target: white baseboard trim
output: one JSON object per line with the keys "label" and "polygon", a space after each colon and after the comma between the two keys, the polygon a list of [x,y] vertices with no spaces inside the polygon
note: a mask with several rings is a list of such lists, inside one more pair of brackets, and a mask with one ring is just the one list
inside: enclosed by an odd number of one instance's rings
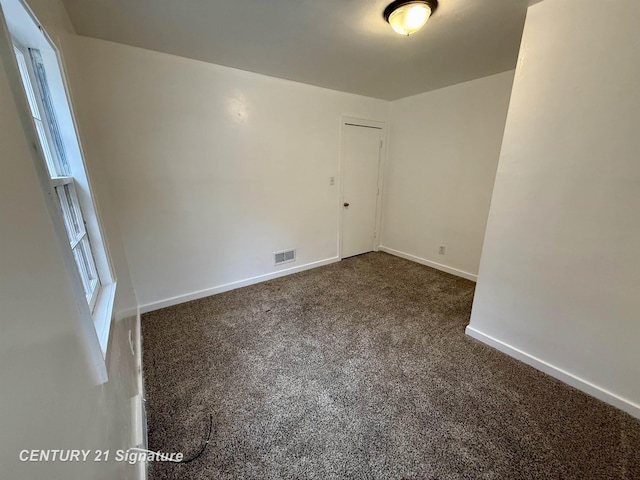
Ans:
{"label": "white baseboard trim", "polygon": [[400,251],[385,246],[379,245],[379,250],[405,259],[449,273],[475,282],[477,281],[477,275],[467,272],[419,257]]}
{"label": "white baseboard trim", "polygon": [[339,256],[330,258],[290,268],[237,281],[214,287],[178,296],[139,306],[141,314],[183,303],[228,291],[296,273],[315,268],[331,264],[340,261]]}
{"label": "white baseboard trim", "polygon": [[[135,357],[137,372],[137,393],[141,395],[143,399],[146,397],[144,389],[143,366],[142,336],[141,329],[141,312],[139,307],[136,308],[135,329],[135,344],[134,349],[136,354]],[[146,436],[146,424],[145,426],[145,438]]]}
{"label": "white baseboard trim", "polygon": [[[134,349],[137,375],[136,379],[137,387],[137,394],[131,398],[132,404],[132,420],[133,424],[132,429],[133,438],[130,446],[140,446],[145,449],[148,448],[148,433],[146,407],[144,388],[142,358],[141,315],[139,306],[135,308],[135,344]],[[137,480],[146,480],[148,477],[148,461],[137,462],[134,468]]]}
{"label": "white baseboard trim", "polygon": [[604,402],[628,413],[636,418],[640,418],[640,405],[619,396],[612,392],[591,383],[564,370],[486,334],[470,326],[466,326],[465,333],[479,341],[488,345],[549,375]]}

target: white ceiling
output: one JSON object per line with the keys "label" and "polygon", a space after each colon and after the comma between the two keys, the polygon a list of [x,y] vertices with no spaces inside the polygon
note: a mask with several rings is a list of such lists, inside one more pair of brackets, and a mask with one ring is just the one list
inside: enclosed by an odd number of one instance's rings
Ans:
{"label": "white ceiling", "polygon": [[395,34],[381,16],[388,0],[63,0],[76,30],[80,34],[319,86],[383,99],[392,100],[508,70],[515,66],[528,0],[440,0],[440,5],[424,29],[408,38]]}

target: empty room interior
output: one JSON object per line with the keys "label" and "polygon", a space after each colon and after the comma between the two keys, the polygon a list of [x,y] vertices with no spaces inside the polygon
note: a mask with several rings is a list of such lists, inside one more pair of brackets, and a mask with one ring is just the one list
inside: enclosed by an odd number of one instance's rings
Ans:
{"label": "empty room interior", "polygon": [[434,480],[457,479],[640,479],[640,3],[636,0],[273,0],[0,0],[0,319],[0,479],[361,479]]}

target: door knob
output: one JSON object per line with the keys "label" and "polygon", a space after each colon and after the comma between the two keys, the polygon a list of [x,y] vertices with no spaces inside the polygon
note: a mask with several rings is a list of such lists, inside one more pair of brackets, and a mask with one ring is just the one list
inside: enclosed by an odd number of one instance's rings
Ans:
{"label": "door knob", "polygon": [[349,203],[346,202],[342,205],[345,207],[349,207]]}

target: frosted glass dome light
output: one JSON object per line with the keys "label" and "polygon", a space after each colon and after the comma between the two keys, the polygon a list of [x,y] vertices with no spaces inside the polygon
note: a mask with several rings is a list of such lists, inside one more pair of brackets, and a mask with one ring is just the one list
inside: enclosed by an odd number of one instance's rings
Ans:
{"label": "frosted glass dome light", "polygon": [[391,26],[394,31],[402,35],[410,35],[421,29],[426,23],[433,12],[437,7],[437,0],[417,0],[413,1],[401,0],[396,0],[386,7],[383,15],[385,19]]}

